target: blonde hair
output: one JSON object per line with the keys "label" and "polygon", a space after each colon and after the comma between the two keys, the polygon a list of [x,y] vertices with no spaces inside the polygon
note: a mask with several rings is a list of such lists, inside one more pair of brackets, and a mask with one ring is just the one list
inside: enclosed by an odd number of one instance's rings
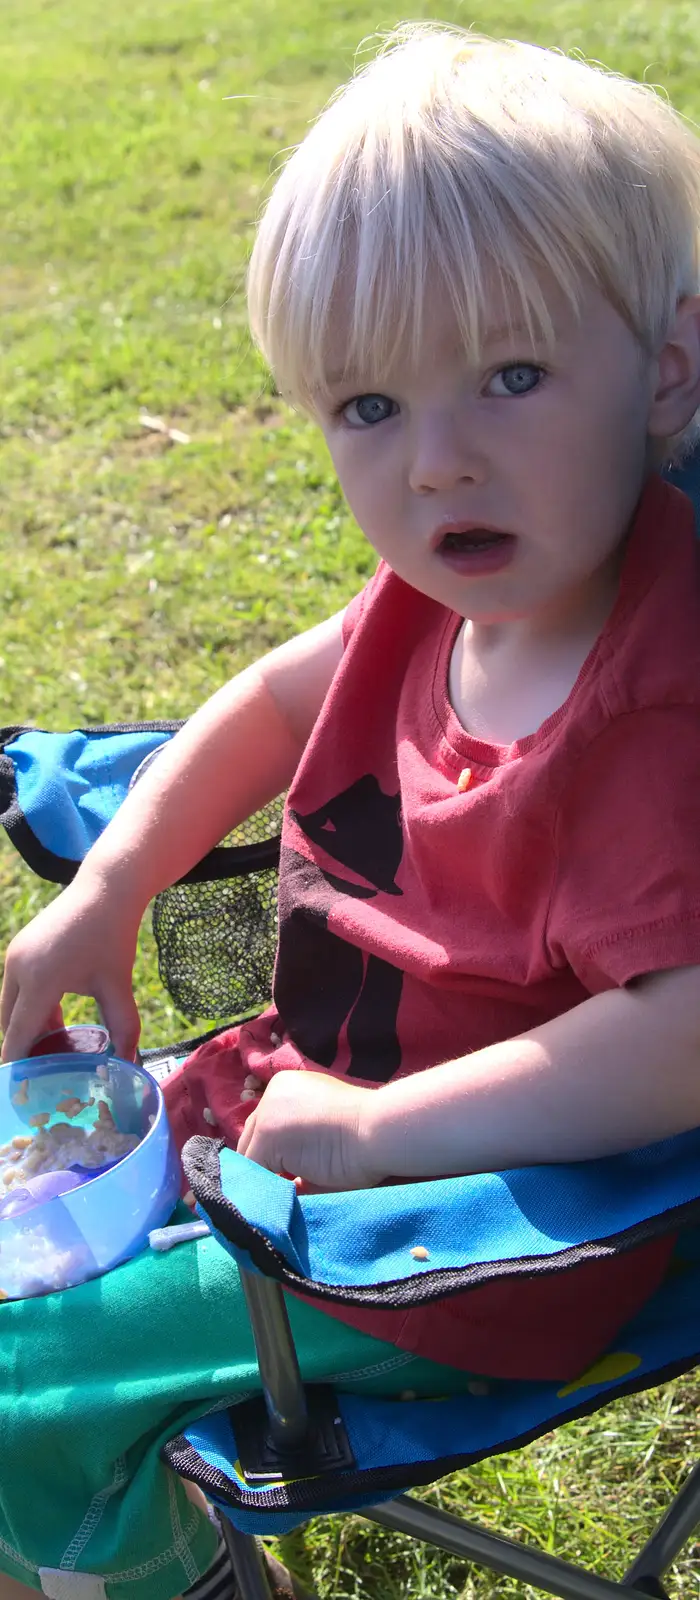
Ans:
{"label": "blonde hair", "polygon": [[576,309],[584,283],[593,281],[627,322],[645,351],[661,348],[680,299],[699,288],[700,143],[694,131],[656,90],[555,52],[515,41],[495,42],[453,27],[419,24],[402,26],[331,101],[279,174],[259,227],[248,274],[251,330],[283,393],[309,411],[324,388],[339,300],[343,306],[342,366],[349,371],[371,367],[375,383],[399,348],[415,357],[421,342],[421,316],[427,290],[449,294],[467,349],[478,353],[495,281],[504,292],[513,320],[550,337],[546,284],[554,282]]}

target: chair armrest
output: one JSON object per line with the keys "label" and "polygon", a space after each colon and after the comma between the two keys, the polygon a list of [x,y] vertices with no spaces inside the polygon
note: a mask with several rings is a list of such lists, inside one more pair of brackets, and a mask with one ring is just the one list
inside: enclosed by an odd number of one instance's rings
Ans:
{"label": "chair armrest", "polygon": [[637,1151],[595,1161],[382,1186],[378,1189],[299,1197],[293,1183],[269,1172],[216,1141],[196,1135],[183,1150],[183,1163],[190,1187],[220,1241],[244,1269],[274,1278],[283,1286],[321,1300],[364,1306],[415,1305],[498,1278],[561,1270],[581,1260],[627,1250],[654,1237],[700,1223],[700,1129]]}

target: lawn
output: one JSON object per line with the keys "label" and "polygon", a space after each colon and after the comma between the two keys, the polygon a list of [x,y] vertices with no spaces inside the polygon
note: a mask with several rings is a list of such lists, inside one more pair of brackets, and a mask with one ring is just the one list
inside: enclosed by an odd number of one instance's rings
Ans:
{"label": "lawn", "polygon": [[[187,715],[206,695],[265,648],[333,611],[363,584],[374,560],[341,501],[322,445],[309,424],[285,410],[246,340],[243,283],[256,212],[278,160],[351,67],[358,43],[404,14],[360,0],[148,0],[108,8],[101,0],[3,0],[0,39],[3,216],[0,258],[0,456],[3,497],[0,542],[2,721],[55,727]],[[687,1380],[646,1395],[445,1483],[434,1492],[441,1505],[471,1512],[615,1575],[691,1458],[690,1425],[698,1389]],[[442,5],[413,3],[409,11],[575,50],[667,87],[679,108],[697,116],[700,11],[689,3],[581,4],[576,0],[484,0],[479,8],[444,0]],[[496,1584],[450,1558],[427,1554],[352,1518],[313,1524],[294,1541],[325,1600],[489,1595]],[[0,845],[0,939],[3,945],[53,891],[29,878],[3,839]],[[188,1028],[159,991],[150,935],[145,929],[135,977],[147,1044],[160,1042]],[[700,1561],[693,1552],[676,1570],[677,1592],[697,1595]],[[142,415],[161,418],[189,439],[179,443],[142,425]],[[75,1001],[71,1016],[91,1014],[88,1003]],[[503,1579],[500,1596],[517,1590]]]}

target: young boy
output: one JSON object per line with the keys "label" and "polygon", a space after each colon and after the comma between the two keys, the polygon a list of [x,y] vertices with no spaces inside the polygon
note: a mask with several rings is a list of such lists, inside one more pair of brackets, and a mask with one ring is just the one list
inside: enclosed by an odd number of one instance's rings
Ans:
{"label": "young boy", "polygon": [[[381,558],[377,575],[344,612],[277,649],[212,697],[147,772],[68,888],[9,946],[2,999],[5,1059],[21,1057],[36,1036],[57,1024],[64,992],[96,997],[119,1055],[132,1056],[140,1028],[130,985],[137,930],[146,905],[239,821],[287,787],[280,878],[280,933],[273,1005],[263,1017],[196,1052],[166,1090],[176,1138],[217,1132],[255,1161],[318,1188],[349,1189],[405,1178],[577,1160],[631,1148],[700,1124],[700,873],[697,741],[700,728],[700,590],[691,506],[655,472],[689,440],[700,399],[700,146],[692,130],[651,90],[530,46],[493,43],[447,28],[405,30],[329,107],[280,175],[260,227],[249,274],[252,328],[283,393],[318,419],[352,511]],[[666,1260],[655,1248],[618,1261],[591,1289],[591,1326],[600,1346],[655,1286]],[[407,1346],[426,1358],[478,1369],[479,1338],[464,1297],[457,1324],[435,1306]],[[36,1359],[50,1301],[3,1307],[27,1351]],[[106,1524],[137,1497],[127,1469],[109,1491],[95,1470]],[[135,1583],[116,1543],[101,1565],[113,1600]],[[310,1311],[302,1367],[319,1372],[310,1346],[339,1325]],[[169,1600],[174,1568],[162,1564],[147,1600]],[[26,1449],[26,1417],[8,1447],[5,1468]],[[54,1350],[62,1385],[79,1356]],[[204,1392],[180,1387],[171,1415]],[[244,1387],[240,1364],[226,1376],[230,1395]],[[374,1318],[368,1333],[402,1337]],[[77,1307],[80,1289],[52,1299]],[[129,1343],[125,1323],[111,1351]]]}

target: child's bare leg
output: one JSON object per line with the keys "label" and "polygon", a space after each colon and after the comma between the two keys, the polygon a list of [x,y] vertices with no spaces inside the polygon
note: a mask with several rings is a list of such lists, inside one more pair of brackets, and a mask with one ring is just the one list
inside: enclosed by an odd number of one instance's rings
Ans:
{"label": "child's bare leg", "polygon": [[200,1488],[195,1484],[185,1479],[181,1479],[188,1499],[206,1513],[208,1513],[208,1503],[205,1496]]}
{"label": "child's bare leg", "polygon": [[31,1589],[8,1576],[0,1574],[0,1600],[27,1600],[27,1597],[33,1594],[36,1595],[36,1590]]}

